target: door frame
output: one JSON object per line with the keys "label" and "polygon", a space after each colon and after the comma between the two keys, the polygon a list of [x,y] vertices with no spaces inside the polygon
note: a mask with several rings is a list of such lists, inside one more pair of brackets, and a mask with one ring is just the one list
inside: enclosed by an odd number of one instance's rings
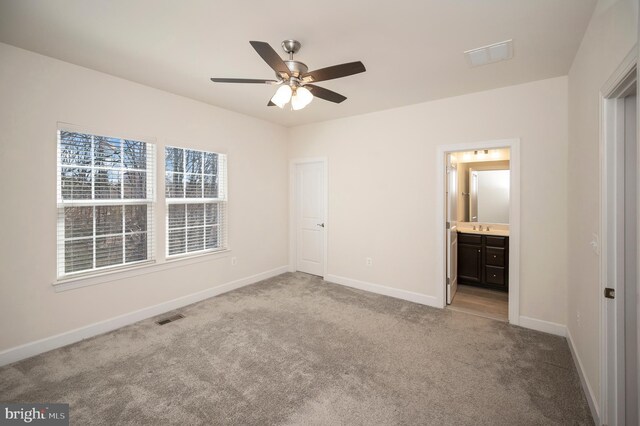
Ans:
{"label": "door frame", "polygon": [[289,272],[296,272],[297,240],[297,218],[295,209],[297,200],[295,188],[296,188],[296,167],[299,165],[313,163],[320,163],[323,165],[324,183],[324,220],[323,257],[323,278],[327,276],[328,272],[328,229],[329,225],[328,214],[328,161],[327,157],[314,157],[310,158],[298,158],[290,160],[289,173]]}
{"label": "door frame", "polygon": [[[620,98],[632,84],[638,84],[638,48],[636,44],[600,90],[600,222],[599,226],[600,240],[599,252],[600,256],[599,298],[600,332],[600,398],[599,411],[600,423],[612,425],[619,424],[620,415],[624,416],[624,399],[625,394],[624,381],[619,379],[624,373],[624,326],[620,326],[620,321],[624,325],[624,288],[620,288],[615,279],[619,259],[616,248],[619,234],[624,232],[623,227],[618,226],[618,205],[612,208],[609,204],[620,202],[616,194],[620,187],[619,177],[620,141],[624,142],[624,98]],[[612,287],[616,289],[615,299],[605,299],[604,292],[606,287]],[[637,129],[637,144],[640,143]],[[636,258],[636,263],[640,266],[640,261]]]}
{"label": "door frame", "polygon": [[446,307],[446,246],[445,189],[446,155],[453,152],[505,148],[510,148],[510,204],[509,211],[510,217],[509,222],[509,299],[508,303],[509,317],[509,324],[519,325],[520,321],[520,249],[521,245],[520,204],[521,187],[520,182],[520,138],[505,139],[443,145],[437,146],[436,165],[436,230],[436,261],[435,276],[436,282],[443,284],[437,286],[438,291],[437,299],[441,308]]}

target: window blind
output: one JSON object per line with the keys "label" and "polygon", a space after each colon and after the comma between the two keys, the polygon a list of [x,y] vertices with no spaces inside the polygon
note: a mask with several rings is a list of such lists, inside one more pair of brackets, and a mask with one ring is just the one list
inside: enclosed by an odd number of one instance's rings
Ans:
{"label": "window blind", "polygon": [[78,274],[95,272],[105,269],[125,266],[153,259],[153,215],[155,155],[155,145],[146,142],[63,130],[58,130],[58,165],[57,184],[58,228],[57,239],[58,279]]}
{"label": "window blind", "polygon": [[172,147],[165,147],[165,177],[167,245],[167,257],[173,257],[219,250],[227,248],[227,218],[226,155],[218,153]]}

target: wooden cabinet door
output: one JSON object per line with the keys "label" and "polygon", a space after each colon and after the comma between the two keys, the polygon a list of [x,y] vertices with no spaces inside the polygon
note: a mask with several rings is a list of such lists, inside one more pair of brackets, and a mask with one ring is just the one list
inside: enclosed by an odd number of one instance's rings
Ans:
{"label": "wooden cabinet door", "polygon": [[482,282],[482,251],[481,246],[464,244],[458,244],[458,277],[459,281],[478,282]]}

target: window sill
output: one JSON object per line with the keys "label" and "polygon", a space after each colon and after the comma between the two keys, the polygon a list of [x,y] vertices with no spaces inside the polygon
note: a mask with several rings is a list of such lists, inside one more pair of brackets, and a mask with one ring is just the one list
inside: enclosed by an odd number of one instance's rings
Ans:
{"label": "window sill", "polygon": [[65,279],[57,280],[52,283],[55,292],[61,292],[78,288],[90,286],[103,283],[117,281],[137,276],[155,273],[166,270],[219,259],[227,258],[231,252],[230,248],[223,250],[164,260],[163,262],[151,261],[143,265],[133,266],[124,270],[120,270],[104,272],[87,276],[76,277]]}

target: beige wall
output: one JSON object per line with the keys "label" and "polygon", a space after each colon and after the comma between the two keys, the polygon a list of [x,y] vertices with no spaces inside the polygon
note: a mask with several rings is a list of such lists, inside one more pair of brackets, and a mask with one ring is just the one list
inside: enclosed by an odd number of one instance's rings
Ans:
{"label": "beige wall", "polygon": [[[295,128],[290,131],[289,158],[327,156],[329,169],[328,266],[329,274],[437,297],[436,268],[443,267],[436,264],[436,212],[436,149],[437,145],[521,137],[522,250],[521,255],[521,315],[566,325],[566,217],[567,77],[546,80]],[[365,265],[365,256],[374,259],[371,268]]]}
{"label": "beige wall", "polygon": [[[12,47],[0,43],[0,179],[2,228],[0,242],[0,351],[12,347],[150,306],[287,264],[288,205],[287,130],[282,127]],[[158,153],[166,142],[201,149],[219,150],[228,153],[229,179],[229,243],[238,264],[232,267],[229,258],[218,256],[201,263],[187,265],[176,263],[172,269],[58,293],[54,292],[52,284],[56,277],[56,133],[58,121],[124,134],[157,138]],[[159,195],[156,210],[157,239],[164,239],[164,199]],[[163,191],[161,175],[157,191]],[[203,90],[212,88],[204,82]],[[156,250],[161,258],[163,250]]]}
{"label": "beige wall", "polygon": [[601,295],[599,289],[599,258],[590,245],[594,234],[599,233],[599,122],[599,93],[600,89],[636,43],[637,33],[638,0],[602,0],[597,6],[569,74],[569,134],[568,169],[568,256],[570,274],[568,284],[568,329],[584,368],[588,382],[598,405],[600,400],[599,353],[599,306]]}

